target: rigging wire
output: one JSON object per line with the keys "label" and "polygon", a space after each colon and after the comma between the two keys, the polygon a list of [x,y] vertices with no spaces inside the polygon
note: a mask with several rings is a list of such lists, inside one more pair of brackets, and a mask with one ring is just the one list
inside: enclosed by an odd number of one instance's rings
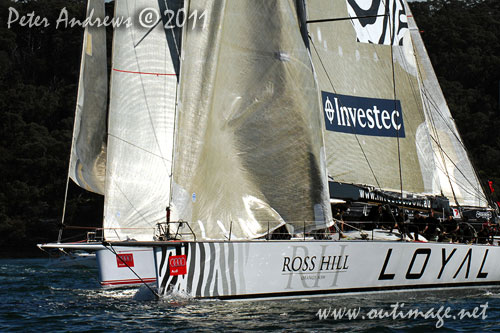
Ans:
{"label": "rigging wire", "polygon": [[[446,161],[443,154],[444,150],[440,148],[439,151],[444,168],[445,174],[448,179],[451,191],[454,199],[457,206],[460,207],[451,179],[446,162]],[[433,139],[439,147],[442,147],[440,142],[439,135],[437,131],[437,128],[435,124],[434,118],[431,112],[426,112],[427,115],[428,113],[427,119],[429,119],[433,131],[436,138],[434,139],[431,134],[431,139]],[[419,72],[420,77],[422,77],[419,66],[418,65],[418,60],[417,62],[417,68]],[[415,50],[414,49],[415,57],[416,58],[417,51]],[[425,109],[424,107],[424,113],[425,111],[426,107]]]}
{"label": "rigging wire", "polygon": [[[421,91],[422,95],[422,99],[426,102],[426,107],[423,111],[430,115],[431,126],[435,136],[435,139],[431,134],[431,139],[435,141],[440,151],[441,158],[445,169],[445,173],[448,177],[455,201],[459,206],[451,180],[451,176],[448,171],[443,153],[447,156],[451,163],[453,163],[455,167],[469,184],[477,193],[472,195],[479,199],[484,196],[485,198],[484,191],[479,183],[479,188],[475,185],[466,177],[464,173],[453,161],[446,153],[441,145],[435,119],[432,114],[437,114],[442,120],[442,122],[459,144],[463,150],[468,161],[471,161],[467,156],[467,149],[458,134],[457,130],[453,128],[447,118],[441,112],[437,102],[432,94],[428,89],[425,84],[422,83]],[[421,66],[417,58],[418,51],[414,48],[414,50],[418,72],[420,77],[422,77]],[[471,164],[472,170],[478,180],[479,178]],[[418,38],[421,38],[418,32],[418,28],[411,29],[417,31]],[[471,194],[464,185],[462,189]],[[442,92],[438,85],[438,94]],[[432,69],[432,64],[430,64],[432,72],[431,74],[435,75]],[[421,40],[417,41],[422,44]],[[428,59],[422,59],[424,60],[431,61]],[[454,182],[459,185],[457,181]]]}
{"label": "rigging wire", "polygon": [[[464,151],[466,159],[469,161],[467,149],[465,145],[459,136],[457,130],[451,126],[444,115],[440,112],[440,108],[434,100],[432,95],[429,91],[424,85],[423,90],[423,94],[426,98],[429,104],[429,110],[433,110],[442,120],[445,126],[457,141],[459,145]],[[484,189],[476,187],[471,181],[466,178],[470,185],[479,193],[484,192]],[[479,179],[474,169],[470,163],[471,170],[476,176],[477,179]],[[437,146],[443,150],[445,149],[441,146]],[[455,167],[459,170],[458,166]],[[436,129],[438,127],[434,125]],[[461,170],[459,171],[464,173]]]}
{"label": "rigging wire", "polygon": [[66,212],[67,200],[69,184],[70,176],[69,177],[71,165],[71,158],[72,150],[70,153],[70,159],[69,168],[66,180],[65,191],[64,199],[62,216],[61,223],[58,234],[58,238],[57,243],[61,243],[61,242],[63,231],[65,227],[65,216]]}
{"label": "rigging wire", "polygon": [[[435,122],[432,112],[428,112],[431,110],[427,102],[427,107],[424,107],[424,111],[427,115],[426,119],[430,121],[431,128],[435,136],[435,139],[431,134],[430,136],[432,140],[436,143],[439,149],[439,154],[441,155],[441,159],[443,163],[444,172],[448,180],[455,204],[460,207],[455,191],[450,175],[444,155],[445,153],[440,142],[439,135]],[[414,47],[414,51],[417,68],[419,75],[419,77],[423,77],[421,71],[417,57],[418,52]],[[453,161],[449,160],[454,164]],[[423,99],[424,103],[426,101]]]}
{"label": "rigging wire", "polygon": [[[178,123],[178,118],[179,114],[178,110],[180,94],[179,93],[181,78],[181,65],[183,61],[181,55],[182,48],[185,32],[186,34],[186,29],[182,28],[181,27],[180,46],[177,44],[177,40],[173,29],[171,29],[173,39],[175,43],[178,60],[178,65],[177,82],[175,92],[174,122],[173,129],[172,140],[172,144],[171,165],[169,179],[170,177],[170,182],[169,195],[168,199],[167,210],[172,205],[173,191],[173,177],[175,165],[174,161],[175,157],[175,153],[177,137],[176,134]],[[187,3],[186,13],[189,13],[190,8],[190,2]],[[167,10],[169,10],[167,1],[164,1]]]}
{"label": "rigging wire", "polygon": [[[397,104],[396,79],[394,59],[394,48],[392,44],[395,42],[394,37],[395,22],[392,22],[391,16],[389,13],[389,3],[384,1],[381,3],[385,2],[386,12],[386,16],[389,20],[389,25],[391,28],[389,29],[390,35],[390,39],[391,45],[390,45],[392,77],[393,89],[394,109],[397,110]],[[401,155],[400,132],[398,127],[396,127],[398,155],[398,164],[400,184],[400,188],[401,200],[403,201],[404,197],[403,192],[403,185],[402,170]],[[401,122],[401,118],[398,112],[398,121]],[[394,6],[393,10],[396,11],[396,6]],[[392,14],[395,15],[395,13]]]}
{"label": "rigging wire", "polygon": [[[448,159],[463,177],[469,184],[474,189],[476,190],[476,194],[473,194],[478,198],[487,201],[487,197],[483,194],[481,197],[481,191],[473,184],[470,181],[458,166],[457,166],[446,152],[439,144],[434,137],[431,136],[431,139],[437,144],[440,149],[440,150]],[[465,186],[461,190],[468,191]]]}
{"label": "rigging wire", "polygon": [[[449,124],[446,117],[440,112],[439,108],[432,99],[432,96],[424,85],[423,90],[423,94],[426,98],[429,104],[429,110],[433,110],[442,120],[442,122],[459,144],[460,148],[464,150],[465,157],[469,164],[472,171],[477,179],[479,178],[468,157],[468,151],[460,137],[458,136],[458,132]],[[484,193],[484,189],[480,186],[478,187],[469,180],[469,178],[465,177],[464,172],[460,169],[458,165],[455,164],[455,168],[462,174],[469,184],[479,194],[475,194],[476,197],[484,200],[488,201],[487,197]],[[436,123],[435,118],[434,120],[433,129],[438,136]],[[443,147],[438,143],[437,144],[439,149],[445,151]],[[432,136],[431,137],[435,142],[436,140]],[[448,156],[451,162],[453,160]],[[444,158],[442,162],[444,163]],[[480,195],[483,194],[483,196]]]}
{"label": "rigging wire", "polygon": [[[462,140],[459,136],[457,130],[453,127],[445,116],[440,110],[438,103],[431,94],[429,89],[423,84],[421,91],[426,97],[428,103],[434,108],[432,108],[435,112],[442,119],[444,124],[458,141],[464,150],[467,150]],[[417,60],[417,68],[419,72],[420,77],[422,77],[421,71]],[[442,91],[438,85],[438,94],[440,93],[442,96]],[[450,117],[453,122],[453,119],[450,112]],[[432,69],[432,65],[428,59],[431,67]],[[419,30],[417,29],[409,29],[412,30]],[[413,52],[416,52],[415,48]],[[437,82],[437,77],[435,79]],[[443,98],[444,100],[444,95]],[[446,100],[445,103],[446,105]]]}
{"label": "rigging wire", "polygon": [[[411,89],[413,96],[415,102],[418,103],[418,100],[420,100],[422,104],[424,115],[425,118],[425,112],[426,110],[424,106],[425,106],[424,100],[421,92],[422,88],[420,86],[420,80],[421,74],[417,73],[416,77],[418,82],[418,87],[417,89],[410,78],[410,69],[406,61],[402,61],[401,64],[404,68],[404,72],[406,73],[406,77],[408,78],[408,84]],[[398,49],[400,58],[404,59],[404,57],[403,50],[400,48]],[[416,57],[416,50],[414,49],[415,62],[417,66],[418,65],[418,61]],[[411,30],[409,26],[408,28],[410,30]],[[415,132],[416,134],[416,129]]]}
{"label": "rigging wire", "polygon": [[102,245],[116,256],[116,258],[120,260],[140,281],[152,292],[155,297],[159,299],[160,295],[150,286],[129,266],[127,262],[123,260],[123,259],[116,251],[111,244],[106,242],[102,242]]}
{"label": "rigging wire", "polygon": [[[479,201],[483,201],[487,202],[487,199],[483,196],[482,196],[476,191],[470,190],[467,186],[466,184],[461,181],[456,177],[452,175],[450,175],[450,177],[455,184],[464,192],[468,194],[473,198],[477,199]],[[445,173],[444,169],[440,166],[437,166],[437,169],[443,173]]]}
{"label": "rigging wire", "polygon": [[[161,156],[163,156],[162,146],[158,137],[157,130],[155,124],[153,120],[152,112],[147,96],[147,92],[144,81],[142,75],[140,75],[141,88],[143,93],[144,99],[144,105],[148,115],[149,120],[151,127],[152,134],[154,138],[156,145]],[[134,45],[133,50],[135,57],[135,62],[139,72],[143,72],[139,58],[137,47],[148,34],[160,24],[161,20],[155,26],[150,29],[142,39],[140,39],[139,43]],[[134,29],[126,29],[130,31],[132,42],[134,42],[137,36],[134,32]],[[166,163],[166,158],[161,159],[166,170],[169,170],[169,167]],[[128,17],[132,17],[131,13],[128,11]],[[128,2],[126,8],[129,9]],[[108,134],[111,135],[111,133]]]}
{"label": "rigging wire", "polygon": [[[410,79],[409,82],[415,101],[417,101],[417,91],[420,90],[422,102],[424,106],[424,113],[429,115],[426,118],[430,120],[435,136],[438,137],[436,122],[436,119],[427,111],[433,109],[443,120],[444,125],[449,129],[452,134],[457,140],[464,150],[466,149],[462,141],[458,136],[456,130],[453,129],[448,122],[433,99],[433,96],[429,94],[426,86],[419,81],[419,89],[416,89]],[[469,190],[455,178],[454,182],[462,188],[466,192],[480,200],[484,200],[484,195],[481,197],[481,190],[476,187],[464,174],[454,162],[455,167],[462,174],[464,178],[477,193],[474,193]],[[417,58],[418,53],[414,46],[414,53],[418,72],[417,79],[423,78],[421,71],[420,64]],[[452,176],[448,171],[445,163],[444,167],[446,170],[439,169],[444,173],[445,173],[450,181],[450,186],[452,186],[451,181]],[[441,155],[443,154],[444,150],[438,139],[437,142],[438,147],[442,150]],[[409,79],[409,68],[405,66],[405,70]],[[453,193],[455,200],[458,204],[455,193]],[[410,27],[408,28],[411,30],[417,30]],[[446,159],[442,156],[443,163]],[[406,61],[402,63],[406,66]],[[431,139],[435,140],[431,134]],[[451,162],[451,157],[447,156]],[[402,51],[400,48],[399,50],[400,54]],[[435,165],[438,169],[439,165]]]}

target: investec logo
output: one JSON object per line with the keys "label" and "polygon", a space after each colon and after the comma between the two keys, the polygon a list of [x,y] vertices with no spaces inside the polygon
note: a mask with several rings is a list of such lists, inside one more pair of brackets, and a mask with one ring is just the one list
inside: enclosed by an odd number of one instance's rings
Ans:
{"label": "investec logo", "polygon": [[327,130],[352,134],[387,137],[397,137],[404,138],[405,134],[402,110],[400,100],[393,100],[369,98],[335,94],[322,91],[322,97],[326,127]]}

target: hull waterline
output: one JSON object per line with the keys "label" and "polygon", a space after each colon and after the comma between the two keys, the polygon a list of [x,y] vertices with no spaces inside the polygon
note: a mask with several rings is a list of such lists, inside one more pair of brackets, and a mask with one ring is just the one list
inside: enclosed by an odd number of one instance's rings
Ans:
{"label": "hull waterline", "polygon": [[159,294],[167,294],[172,291],[180,292],[195,298],[241,299],[314,296],[366,292],[389,291],[411,291],[421,289],[438,289],[495,286],[500,284],[500,248],[495,246],[439,243],[339,241],[255,241],[251,242],[205,242],[165,243],[154,247]]}

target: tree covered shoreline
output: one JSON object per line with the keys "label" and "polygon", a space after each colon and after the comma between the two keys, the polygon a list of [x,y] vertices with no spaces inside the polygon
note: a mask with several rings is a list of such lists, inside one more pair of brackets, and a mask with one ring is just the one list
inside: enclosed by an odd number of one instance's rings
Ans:
{"label": "tree covered shoreline", "polygon": [[[85,20],[86,0],[30,0],[19,2],[3,0],[0,5],[0,180],[0,257],[45,255],[35,247],[37,243],[56,240],[62,213],[78,84],[83,33],[82,27],[55,26],[62,8],[66,8],[69,17]],[[498,101],[500,90],[500,0],[433,0],[425,2],[411,2],[411,7],[447,101],[469,154],[485,189],[489,179],[500,188],[500,110]],[[100,227],[103,211],[103,198],[80,189],[70,182],[66,218],[68,225]],[[18,24],[7,27],[10,6],[21,15],[33,12],[48,19],[50,25],[24,27]],[[84,231],[65,231],[65,237],[83,239]],[[112,3],[107,3],[107,10],[112,17]]]}

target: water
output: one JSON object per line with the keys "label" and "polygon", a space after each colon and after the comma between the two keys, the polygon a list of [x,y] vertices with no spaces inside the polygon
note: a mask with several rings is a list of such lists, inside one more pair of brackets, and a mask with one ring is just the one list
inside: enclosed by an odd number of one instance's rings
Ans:
{"label": "water", "polygon": [[[397,305],[403,314],[412,309],[435,313],[443,305],[442,315],[448,306],[450,318],[443,319],[445,325],[439,330],[448,331],[500,331],[500,289],[489,290],[481,289],[446,292],[430,291],[415,293],[370,294],[351,296],[290,300],[237,302],[193,300],[178,296],[172,296],[159,300],[134,300],[135,290],[104,290],[99,288],[96,269],[81,268],[47,268],[48,259],[30,259],[12,260],[0,260],[0,331],[46,332],[71,331],[134,331],[207,331],[311,331],[324,332],[328,331],[351,332],[425,332],[437,330],[438,318],[383,319],[367,317],[378,309],[385,309],[387,314]],[[320,309],[328,310],[343,307],[361,310],[357,318],[350,320],[346,317],[342,319],[329,318],[320,320],[317,314]],[[476,318],[465,318],[461,320],[457,317],[459,310],[472,311],[477,306]],[[487,304],[484,318],[478,313]],[[450,315],[455,315],[455,321]]]}

